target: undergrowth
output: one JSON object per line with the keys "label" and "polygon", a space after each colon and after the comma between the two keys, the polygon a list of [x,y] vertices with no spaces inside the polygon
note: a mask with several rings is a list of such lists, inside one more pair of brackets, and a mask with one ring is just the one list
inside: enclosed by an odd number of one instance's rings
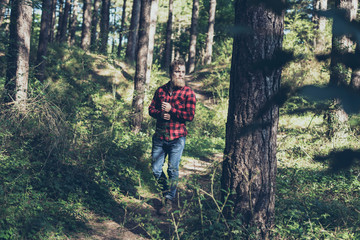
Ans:
{"label": "undergrowth", "polygon": [[[225,129],[227,110],[229,68],[202,69],[195,76],[194,81],[204,81],[203,93],[213,100],[198,103],[194,121],[188,124],[189,133],[183,159],[194,159],[211,163],[205,175],[193,174],[181,180],[176,211],[164,219],[156,218],[143,206],[150,203],[156,192],[150,168],[151,137],[154,132],[155,120],[148,116],[146,106],[144,112],[143,132],[136,135],[130,131],[129,118],[131,113],[132,79],[133,70],[115,59],[86,53],[79,49],[51,45],[46,83],[41,83],[31,78],[31,89],[26,113],[21,113],[13,106],[1,105],[0,125],[0,239],[70,239],[90,232],[89,222],[94,214],[103,219],[112,220],[136,233],[152,239],[252,239],[252,233],[257,229],[245,229],[239,219],[227,220],[222,215],[224,206],[232,203],[220,201],[221,159],[214,160],[214,155],[222,153],[225,145]],[[275,239],[360,239],[360,203],[359,199],[360,177],[358,153],[359,147],[359,126],[358,115],[352,115],[346,136],[327,135],[329,127],[324,115],[329,108],[329,103],[312,102],[301,96],[292,96],[281,106],[278,139],[278,165],[275,226],[270,232]],[[145,106],[149,105],[155,89],[168,81],[166,74],[155,67],[145,100]],[[338,156],[353,158],[348,168],[335,169]],[[288,65],[283,78],[289,82],[295,69],[295,65]]]}

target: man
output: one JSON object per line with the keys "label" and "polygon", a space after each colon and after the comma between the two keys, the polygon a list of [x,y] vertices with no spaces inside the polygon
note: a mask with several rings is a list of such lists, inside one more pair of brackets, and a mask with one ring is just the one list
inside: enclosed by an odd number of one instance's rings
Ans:
{"label": "man", "polygon": [[[157,120],[155,133],[153,137],[152,150],[152,171],[159,184],[162,189],[163,195],[165,198],[165,204],[159,211],[160,214],[165,214],[171,211],[172,205],[176,195],[176,191],[179,173],[179,167],[180,161],[185,144],[187,132],[186,125],[186,121],[192,121],[195,114],[196,99],[195,94],[190,87],[185,86],[185,62],[182,60],[176,60],[170,64],[170,81],[166,84],[158,88],[155,93],[152,101],[149,107],[149,114]],[[168,174],[170,185],[170,189],[167,183],[167,179],[162,169],[167,155],[168,155]]]}

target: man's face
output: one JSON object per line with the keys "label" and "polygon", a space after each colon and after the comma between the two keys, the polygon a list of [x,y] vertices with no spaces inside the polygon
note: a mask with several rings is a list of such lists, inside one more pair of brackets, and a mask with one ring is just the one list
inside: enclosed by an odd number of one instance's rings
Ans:
{"label": "man's face", "polygon": [[185,86],[185,65],[176,65],[171,76],[171,80],[175,87],[181,87]]}

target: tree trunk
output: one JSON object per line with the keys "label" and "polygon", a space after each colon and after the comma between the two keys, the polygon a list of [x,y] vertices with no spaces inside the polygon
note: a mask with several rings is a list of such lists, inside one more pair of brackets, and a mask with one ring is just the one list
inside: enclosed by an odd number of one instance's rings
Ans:
{"label": "tree trunk", "polygon": [[152,65],[153,61],[153,56],[155,39],[156,27],[157,22],[158,4],[158,0],[152,0],[151,5],[150,21],[149,32],[148,52],[147,62],[146,81],[146,86],[148,86],[150,82]]}
{"label": "tree trunk", "polygon": [[5,88],[5,101],[8,102],[14,101],[19,104],[19,106],[25,107],[25,102],[27,99],[29,64],[31,30],[32,18],[32,11],[33,9],[30,2],[23,0],[12,0],[12,9],[10,19],[10,41],[8,51],[7,70]]}
{"label": "tree trunk", "polygon": [[[333,86],[346,86],[348,83],[349,77],[347,73],[346,68],[340,61],[340,55],[351,52],[353,47],[353,43],[349,36],[341,35],[343,36],[338,36],[333,34],[332,39],[332,45],[331,60],[330,69],[331,71],[329,84]],[[336,8],[341,9],[345,11],[345,16],[346,20],[351,21],[356,18],[356,13],[358,4],[357,0],[336,0],[335,3]],[[333,24],[333,28],[336,27],[336,24]]]}
{"label": "tree trunk", "polygon": [[59,11],[58,24],[56,36],[56,41],[59,41],[60,37],[60,35],[62,27],[64,11],[64,0],[59,0]]}
{"label": "tree trunk", "polygon": [[9,0],[0,0],[0,26],[1,26],[4,20],[4,18],[7,6],[9,4]]}
{"label": "tree trunk", "polygon": [[[274,100],[280,86],[281,67],[272,67],[262,66],[261,70],[257,65],[265,60],[271,61],[275,53],[281,49],[284,25],[284,15],[278,16],[262,5],[254,4],[249,0],[235,0],[235,26],[242,26],[250,29],[248,34],[239,34],[234,37],[230,84],[229,106],[226,130],[226,145],[224,153],[223,171],[221,181],[223,189],[231,193],[228,200],[233,202],[233,209],[227,208],[225,212],[226,217],[235,217],[241,218],[244,226],[256,228],[256,239],[269,239],[269,229],[273,228],[274,220],[276,172],[277,168],[276,155],[276,139],[279,113],[279,109]],[[223,201],[227,194],[223,193]]]}
{"label": "tree trunk", "polygon": [[49,38],[49,42],[53,42],[55,39],[55,30],[56,14],[56,8],[57,0],[51,0],[51,16],[50,21]]}
{"label": "tree trunk", "polygon": [[136,56],[136,52],[138,39],[140,12],[140,11],[142,0],[135,0],[133,1],[132,14],[131,21],[129,30],[127,46],[126,51],[126,55],[125,57],[127,62],[132,64],[135,60]]}
{"label": "tree trunk", "polygon": [[102,0],[101,16],[100,25],[100,45],[99,52],[105,55],[107,55],[108,38],[109,34],[110,6],[110,0]]}
{"label": "tree trunk", "polygon": [[169,8],[167,25],[166,32],[166,39],[165,52],[163,60],[163,67],[161,67],[167,71],[169,71],[169,67],[171,62],[171,55],[172,51],[171,42],[172,33],[173,17],[173,0],[169,0]]}
{"label": "tree trunk", "polygon": [[204,63],[206,64],[210,64],[212,61],[212,52],[213,46],[214,30],[215,20],[216,4],[216,0],[210,0],[209,18],[208,25],[208,29],[206,43],[206,47]]}
{"label": "tree trunk", "polygon": [[94,1],[91,26],[91,49],[92,51],[96,51],[97,50],[98,42],[97,44],[98,39],[97,34],[98,19],[99,14],[100,0],[94,0]]}
{"label": "tree trunk", "polygon": [[324,52],[326,46],[325,31],[327,19],[323,16],[319,16],[317,12],[319,11],[323,11],[327,10],[327,1],[329,0],[314,0],[313,2],[314,12],[313,17],[313,21],[315,24],[317,32],[314,42],[315,47],[314,45],[315,53],[319,54]]}
{"label": "tree trunk", "polygon": [[[348,69],[345,65],[341,63],[341,55],[346,53],[350,53],[353,47],[353,43],[350,38],[350,36],[343,35],[339,36],[333,34],[332,38],[332,47],[330,69],[330,78],[329,85],[337,87],[339,86],[344,87],[348,86],[349,78]],[[336,108],[327,118],[330,131],[329,132],[329,137],[335,136],[336,132],[339,135],[346,136],[347,129],[348,115],[341,106],[341,99],[334,99],[334,104]],[[346,20],[351,21],[355,19],[358,5],[358,0],[335,0],[335,7],[345,11],[345,16]],[[336,24],[333,24],[333,33],[336,26]]]}
{"label": "tree trunk", "polygon": [[82,27],[81,44],[81,48],[85,50],[88,50],[91,43],[91,24],[92,20],[91,13],[91,0],[84,0],[83,11],[83,22]]}
{"label": "tree trunk", "polygon": [[39,41],[37,53],[36,65],[37,67],[36,76],[42,83],[45,78],[45,58],[47,54],[47,48],[49,40],[49,33],[51,21],[51,14],[52,16],[51,7],[51,0],[43,0],[42,3],[41,27],[40,30]]}
{"label": "tree trunk", "polygon": [[126,2],[128,1],[124,0],[123,5],[122,12],[122,16],[120,29],[119,34],[119,42],[117,51],[117,55],[119,58],[121,53],[122,47],[122,45],[123,33],[125,29],[124,30],[125,25],[126,13]]}
{"label": "tree trunk", "polygon": [[70,46],[74,45],[76,38],[75,40],[76,31],[78,23],[77,19],[78,15],[78,0],[73,0],[72,9],[72,14],[70,19],[69,28],[69,35],[68,42]]}
{"label": "tree trunk", "polygon": [[61,43],[66,41],[67,31],[67,29],[69,14],[71,6],[71,0],[66,0],[65,5],[64,11],[61,19],[59,17],[59,21],[61,20],[61,24],[59,24],[59,34],[58,41],[61,42]]}
{"label": "tree trunk", "polygon": [[196,46],[198,30],[197,29],[199,13],[199,0],[193,0],[192,18],[191,22],[190,39],[189,53],[188,57],[187,70],[188,73],[192,73],[193,72],[195,68]]}
{"label": "tree trunk", "polygon": [[149,34],[150,18],[151,4],[153,0],[141,0],[140,22],[139,31],[139,38],[137,55],[136,62],[136,70],[134,80],[134,92],[132,106],[134,113],[132,119],[132,131],[137,133],[141,130],[141,126],[143,119],[143,114],[145,91],[145,86],[147,65]]}

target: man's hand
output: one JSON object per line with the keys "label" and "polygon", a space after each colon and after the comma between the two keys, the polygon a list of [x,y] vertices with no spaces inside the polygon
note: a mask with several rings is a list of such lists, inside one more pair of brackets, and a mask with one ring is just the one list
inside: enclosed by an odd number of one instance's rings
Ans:
{"label": "man's hand", "polygon": [[162,112],[161,115],[161,117],[165,120],[170,120],[170,118],[171,118],[169,113]]}
{"label": "man's hand", "polygon": [[162,102],[162,106],[161,106],[163,111],[166,112],[170,112],[171,108],[172,108],[170,104],[171,103],[166,102]]}

